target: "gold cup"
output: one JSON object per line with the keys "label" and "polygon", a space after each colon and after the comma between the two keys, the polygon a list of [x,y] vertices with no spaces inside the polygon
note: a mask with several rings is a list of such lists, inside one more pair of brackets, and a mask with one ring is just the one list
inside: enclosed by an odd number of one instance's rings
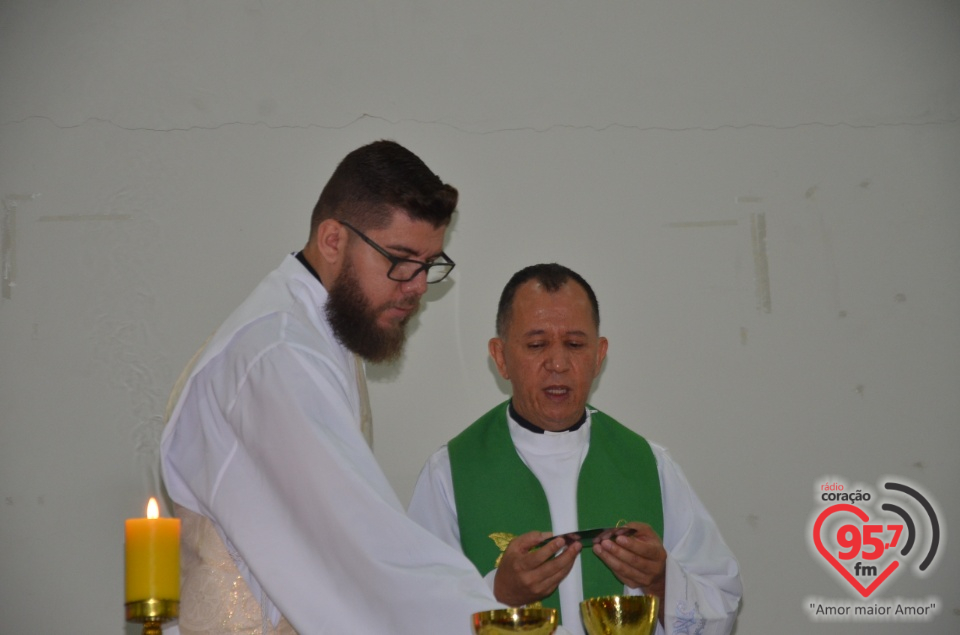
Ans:
{"label": "gold cup", "polygon": [[558,626],[558,618],[556,609],[544,608],[506,608],[479,612],[472,615],[473,632],[477,635],[498,635],[514,633],[523,633],[529,635],[552,635]]}
{"label": "gold cup", "polygon": [[586,600],[580,603],[581,616],[588,635],[649,635],[654,632],[658,615],[658,598],[651,596],[605,596]]}

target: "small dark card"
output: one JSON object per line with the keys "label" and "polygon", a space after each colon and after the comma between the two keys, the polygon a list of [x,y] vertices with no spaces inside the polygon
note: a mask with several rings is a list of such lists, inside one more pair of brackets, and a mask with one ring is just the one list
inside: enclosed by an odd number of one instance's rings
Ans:
{"label": "small dark card", "polygon": [[631,535],[637,532],[634,528],[622,527],[616,528],[596,528],[567,533],[549,538],[537,544],[534,549],[540,548],[548,543],[558,537],[563,538],[567,547],[575,542],[579,542],[585,547],[590,547],[596,542],[600,542],[607,539],[612,540],[621,535]]}

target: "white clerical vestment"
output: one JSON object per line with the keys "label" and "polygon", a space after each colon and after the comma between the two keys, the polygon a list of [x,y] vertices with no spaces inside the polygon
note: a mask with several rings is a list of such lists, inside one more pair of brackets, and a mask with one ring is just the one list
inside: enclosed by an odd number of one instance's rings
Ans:
{"label": "white clerical vestment", "polygon": [[[693,491],[679,467],[661,446],[649,443],[657,462],[663,502],[664,532],[663,543],[668,555],[666,565],[665,624],[658,624],[657,634],[726,635],[733,627],[742,593],[738,564],[723,540],[715,523]],[[509,432],[519,456],[541,483],[549,504],[553,534],[559,534],[584,529],[577,525],[577,491],[579,471],[589,447],[590,419],[576,431],[539,434],[521,427],[508,415]],[[430,458],[420,474],[408,511],[411,517],[449,544],[459,548],[459,528],[448,452],[445,445]],[[584,599],[579,557],[577,562],[558,588],[564,627],[575,635],[584,635],[578,604]],[[642,594],[639,589],[625,587],[624,594]],[[496,570],[487,575],[491,589]]]}
{"label": "white clerical vestment", "polygon": [[[190,373],[161,441],[163,478],[173,502],[185,509],[195,557],[184,566],[181,627],[189,632],[262,634],[288,625],[301,634],[362,635],[469,635],[471,613],[501,606],[467,557],[408,518],[360,431],[361,407],[354,356],[336,340],[322,310],[327,296],[323,286],[291,255],[255,289],[214,335]],[[233,599],[210,580],[229,580],[230,571],[210,571],[219,565],[230,566],[243,578]],[[243,631],[231,620],[238,609],[260,614],[265,628],[245,623]],[[222,542],[223,550],[210,548],[211,530]]]}

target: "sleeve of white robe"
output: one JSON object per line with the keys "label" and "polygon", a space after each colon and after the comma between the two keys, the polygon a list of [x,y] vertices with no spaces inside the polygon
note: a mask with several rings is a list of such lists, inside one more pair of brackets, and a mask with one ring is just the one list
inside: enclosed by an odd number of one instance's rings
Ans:
{"label": "sleeve of white robe", "polygon": [[[417,481],[414,492],[408,507],[409,516],[433,534],[458,551],[462,551],[452,481],[452,477],[447,446],[443,447],[432,455],[422,469]],[[492,594],[494,588],[496,569],[492,569],[484,578]]]}
{"label": "sleeve of white robe", "polygon": [[444,446],[430,457],[420,472],[408,509],[408,513],[410,517],[445,542],[458,550],[462,550],[460,540],[458,520],[454,495],[449,457],[447,447]]}
{"label": "sleeve of white robe", "polygon": [[[470,634],[470,614],[499,606],[470,561],[409,519],[361,436],[342,372],[312,351],[280,343],[247,362],[231,362],[205,380],[190,386],[202,394],[188,395],[182,416],[196,416],[204,426],[178,426],[180,453],[194,457],[170,466],[176,473],[176,481],[190,490],[199,511],[214,518],[262,591],[299,633]],[[232,395],[232,404],[220,401],[226,395]]]}
{"label": "sleeve of white robe", "polygon": [[[664,625],[658,625],[657,633],[700,633],[704,635],[724,635],[730,632],[735,621],[742,591],[737,562],[724,542],[714,521],[693,491],[679,467],[662,447],[651,444],[657,460],[664,506],[664,546],[667,552],[667,577]],[[421,472],[408,510],[411,517],[449,544],[459,546],[459,532],[448,452],[444,446],[431,457]],[[639,593],[637,589],[624,589],[628,593]]]}
{"label": "sleeve of white robe", "polygon": [[703,635],[727,635],[731,630],[736,618],[742,591],[738,565],[732,553],[724,542],[716,524],[691,487],[679,467],[664,449],[652,444],[657,459],[664,505],[664,532],[663,541],[667,554],[664,617],[664,629],[667,634],[696,633]]}

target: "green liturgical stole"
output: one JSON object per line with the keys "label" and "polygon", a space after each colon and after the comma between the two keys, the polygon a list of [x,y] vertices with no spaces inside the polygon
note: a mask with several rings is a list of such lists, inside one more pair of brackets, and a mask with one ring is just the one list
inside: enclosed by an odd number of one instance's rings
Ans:
{"label": "green liturgical stole", "polygon": [[[462,550],[484,576],[497,565],[505,539],[535,530],[552,530],[549,506],[542,486],[515,451],[507,424],[507,402],[494,408],[448,443]],[[579,475],[577,496],[579,529],[614,527],[620,520],[645,522],[663,537],[662,501],[656,460],[646,440],[608,416],[591,408],[590,445]],[[624,585],[590,549],[583,549],[580,559],[585,598],[622,594]],[[555,592],[543,600],[543,606],[559,609],[559,593]]]}

